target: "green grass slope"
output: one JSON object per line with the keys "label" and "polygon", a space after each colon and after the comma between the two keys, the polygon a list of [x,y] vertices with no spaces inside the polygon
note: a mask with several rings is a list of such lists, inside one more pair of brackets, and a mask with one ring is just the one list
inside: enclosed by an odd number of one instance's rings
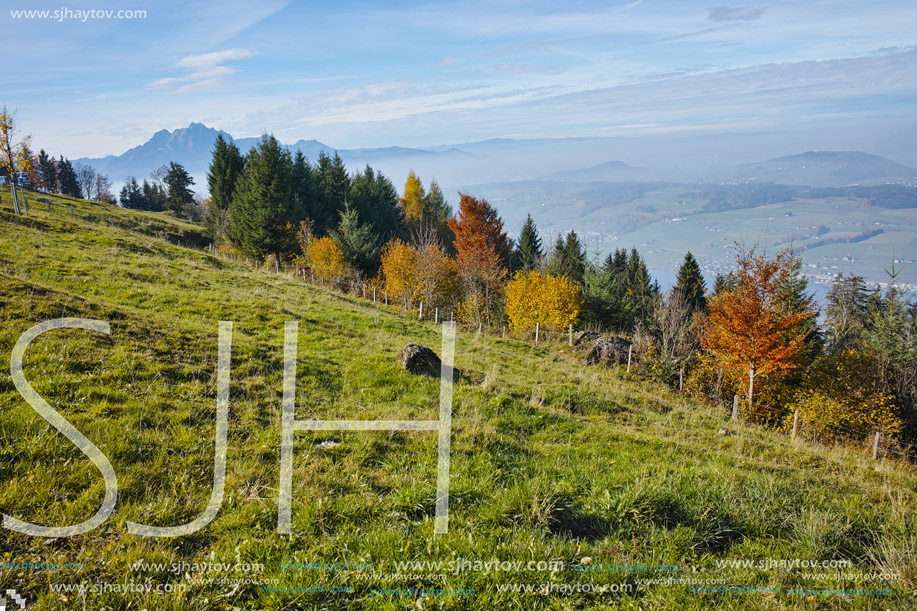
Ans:
{"label": "green grass slope", "polygon": [[[16,589],[34,609],[766,609],[914,608],[917,581],[917,475],[903,463],[868,460],[867,452],[795,442],[764,429],[727,420],[725,414],[617,370],[588,367],[562,344],[529,344],[459,332],[455,366],[464,372],[454,392],[449,534],[433,535],[437,435],[427,432],[321,432],[296,434],[291,537],[277,534],[284,321],[299,320],[297,419],[436,419],[439,380],[407,374],[393,358],[407,342],[440,349],[440,332],[430,321],[177,245],[200,243],[198,226],[162,216],[52,196],[52,210],[32,202],[29,216],[16,219],[6,204],[0,213],[0,357],[6,362],[18,337],[34,324],[63,316],[110,321],[111,336],[77,330],[52,331],[35,340],[26,355],[25,372],[35,389],[105,453],[119,476],[116,510],[104,525],[85,535],[47,540],[0,529],[0,589]],[[0,512],[45,525],[71,525],[89,518],[103,501],[103,479],[86,457],[24,402],[5,367],[0,376]],[[226,491],[221,509],[210,525],[187,537],[164,539],[130,535],[127,521],[166,526],[190,522],[204,510],[211,493],[216,406],[217,324],[234,321]],[[562,561],[558,570],[448,571],[449,565],[397,569],[397,561]],[[718,568],[718,560],[849,560],[852,566],[806,579],[806,569]],[[677,565],[677,572],[600,570],[613,565]],[[569,592],[584,584],[624,585],[629,592]],[[826,592],[823,588],[888,589],[879,596]],[[181,563],[230,563],[229,571]],[[889,581],[854,576],[874,573],[897,574]],[[707,579],[723,591],[695,591]],[[86,584],[87,591],[60,591],[62,586]],[[671,578],[671,583],[640,584],[638,580]],[[40,570],[27,563],[63,565]]]}

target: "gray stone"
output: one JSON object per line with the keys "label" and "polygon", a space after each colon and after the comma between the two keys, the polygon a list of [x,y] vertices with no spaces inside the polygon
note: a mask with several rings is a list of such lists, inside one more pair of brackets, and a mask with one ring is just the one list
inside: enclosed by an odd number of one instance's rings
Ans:
{"label": "gray stone", "polygon": [[440,374],[441,362],[439,357],[430,349],[421,345],[409,344],[398,354],[398,359],[404,369],[412,373],[419,374],[424,374],[436,376]]}

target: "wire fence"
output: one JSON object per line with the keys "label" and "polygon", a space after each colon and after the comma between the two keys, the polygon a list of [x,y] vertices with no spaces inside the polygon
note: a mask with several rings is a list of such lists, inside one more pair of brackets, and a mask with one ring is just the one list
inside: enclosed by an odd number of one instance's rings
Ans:
{"label": "wire fence", "polygon": [[[804,436],[817,441],[828,439],[832,441],[868,447],[874,461],[881,457],[899,457],[910,462],[917,462],[917,448],[912,444],[905,445],[889,438],[880,431],[858,429],[842,425],[823,422],[815,424],[806,422],[800,412],[761,404],[750,410],[742,405],[739,396],[735,394],[732,407],[732,418],[764,425],[778,432],[786,433],[796,440]],[[418,319],[435,322],[452,321],[463,331],[504,338],[509,334],[505,319],[488,322],[482,319],[477,321],[457,320],[454,306],[432,307],[423,301],[390,295],[380,283],[359,278],[324,278],[316,275],[305,266],[275,263],[273,272],[294,276],[308,283],[371,302],[377,306],[406,311],[416,310]],[[97,213],[78,211],[73,203],[52,202],[44,197],[23,193],[20,197],[21,210],[26,218],[34,208],[51,213],[56,209],[76,220],[107,225],[113,228],[142,233],[178,246],[206,252],[218,258],[245,262],[253,267],[273,271],[262,263],[221,253],[211,245],[205,246],[194,240],[183,240],[178,236],[162,231],[150,232],[135,220],[126,220],[103,208]],[[535,343],[565,339],[570,346],[574,345],[574,325],[563,331],[536,325],[534,329],[522,334],[521,338]],[[627,372],[631,371],[631,354],[628,353]],[[683,387],[683,369],[680,373],[679,392]]]}

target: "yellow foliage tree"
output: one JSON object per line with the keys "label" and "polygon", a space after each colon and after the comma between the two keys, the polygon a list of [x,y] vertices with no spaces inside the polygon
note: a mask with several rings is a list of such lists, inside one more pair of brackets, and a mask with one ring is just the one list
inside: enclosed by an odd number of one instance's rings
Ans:
{"label": "yellow foliage tree", "polygon": [[559,329],[565,328],[570,324],[575,324],[580,313],[581,299],[579,288],[566,277],[543,274],[535,270],[525,272],[519,271],[507,285],[505,291],[506,304],[505,309],[510,322],[511,330],[515,333],[521,333],[534,327],[539,322],[542,328]]}
{"label": "yellow foliage tree", "polygon": [[423,220],[426,212],[426,196],[421,181],[412,169],[406,180],[403,196],[401,202],[405,217],[408,224],[418,223]]}
{"label": "yellow foliage tree", "polygon": [[[868,433],[878,431],[889,437],[896,437],[903,430],[903,423],[897,414],[893,396],[882,391],[880,379],[874,375],[876,368],[874,355],[853,350],[848,350],[823,356],[806,372],[801,390],[790,408],[799,410],[803,426],[822,432],[836,435],[850,429]],[[793,418],[791,414],[786,421],[786,427],[791,427]]]}
{"label": "yellow foliage tree", "polygon": [[420,273],[418,265],[419,259],[417,250],[399,239],[395,239],[387,244],[382,256],[380,270],[384,280],[385,290],[391,298],[401,301],[404,308],[411,305],[416,294],[422,290]]}
{"label": "yellow foliage tree", "polygon": [[311,270],[322,279],[337,279],[349,273],[349,266],[340,249],[332,238],[326,236],[321,238],[311,240],[306,249],[306,253]]}
{"label": "yellow foliage tree", "polygon": [[461,288],[457,265],[455,259],[445,255],[437,244],[429,243],[417,251],[418,281],[418,289],[415,294],[415,299],[423,301],[429,308],[437,307],[442,309],[454,305],[460,298]]}

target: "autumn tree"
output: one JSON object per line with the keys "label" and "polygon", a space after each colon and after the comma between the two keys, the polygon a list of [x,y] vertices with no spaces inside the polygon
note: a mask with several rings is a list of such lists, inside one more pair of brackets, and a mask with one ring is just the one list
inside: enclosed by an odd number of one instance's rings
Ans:
{"label": "autumn tree", "polygon": [[418,265],[418,254],[416,248],[399,239],[395,239],[387,244],[381,259],[381,272],[384,279],[384,287],[389,296],[401,302],[403,307],[408,307],[413,303],[414,297],[420,285],[420,275]]}
{"label": "autumn tree", "polygon": [[788,372],[798,366],[797,355],[806,349],[805,341],[809,324],[817,313],[813,302],[797,310],[785,308],[781,302],[781,288],[792,273],[792,254],[785,250],[772,259],[753,250],[740,252],[737,259],[738,269],[734,272],[735,290],[715,294],[709,302],[707,316],[700,321],[702,346],[712,352],[722,366],[747,372],[745,388],[750,411],[754,406],[755,379],[761,375],[777,375]]}
{"label": "autumn tree", "polygon": [[410,224],[419,224],[424,218],[426,211],[426,194],[420,179],[412,169],[410,171],[406,180],[403,194],[400,201],[406,222]]}
{"label": "autumn tree", "polygon": [[415,291],[415,298],[422,300],[428,308],[438,308],[442,309],[456,305],[460,296],[461,290],[458,270],[455,259],[445,254],[437,242],[429,242],[417,249],[416,261],[417,265],[417,291]]}
{"label": "autumn tree", "polygon": [[536,270],[523,271],[519,270],[505,288],[505,309],[513,333],[520,333],[533,329],[537,323],[543,328],[562,329],[577,322],[581,306],[580,289],[569,278],[550,274],[542,274]]}
{"label": "autumn tree", "polygon": [[449,220],[449,225],[456,237],[454,245],[457,253],[457,266],[465,288],[466,299],[464,311],[468,317],[479,324],[485,320],[490,323],[501,284],[506,274],[504,257],[508,250],[507,236],[503,231],[503,223],[495,209],[484,199],[479,200],[461,193],[458,217]]}
{"label": "autumn tree", "polygon": [[17,142],[16,136],[18,131],[11,113],[4,107],[0,113],[0,171],[9,177],[15,214],[22,215],[16,190],[19,172],[29,173],[31,166],[32,157],[29,145],[29,136],[23,137]]}
{"label": "autumn tree", "polygon": [[349,273],[349,265],[341,250],[331,237],[326,236],[311,240],[306,249],[306,254],[310,268],[318,277],[328,280],[336,280]]}

